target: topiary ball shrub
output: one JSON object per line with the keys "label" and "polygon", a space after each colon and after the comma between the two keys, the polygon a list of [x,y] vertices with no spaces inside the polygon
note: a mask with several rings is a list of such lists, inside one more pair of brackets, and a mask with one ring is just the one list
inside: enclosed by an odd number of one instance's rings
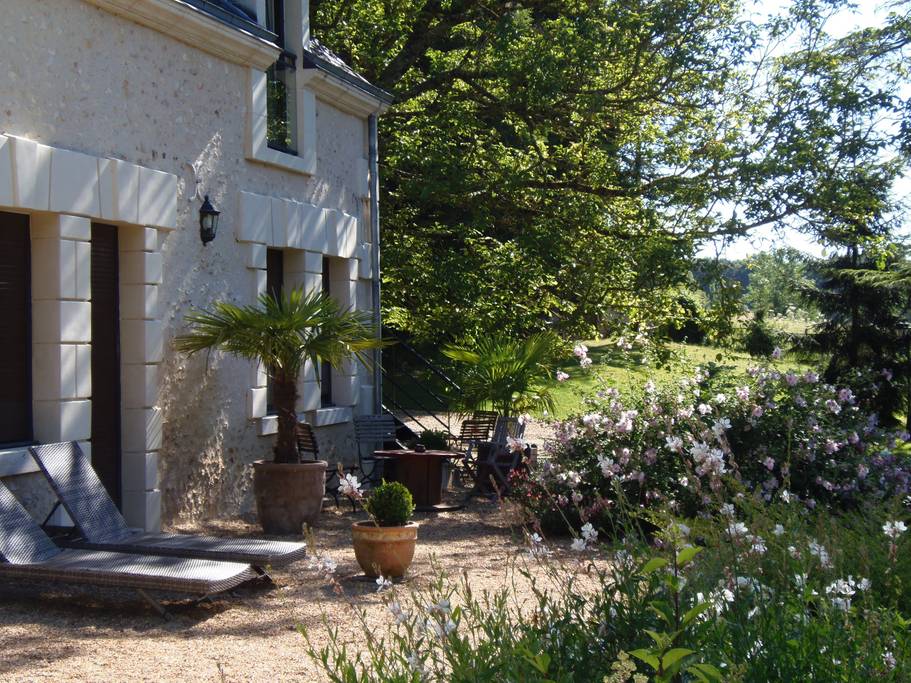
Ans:
{"label": "topiary ball shrub", "polygon": [[366,510],[379,526],[403,526],[410,520],[415,508],[411,492],[402,484],[398,482],[388,482],[384,481],[372,491],[364,504]]}
{"label": "topiary ball shrub", "polygon": [[448,446],[445,432],[437,430],[425,430],[421,432],[419,440],[425,447],[431,450],[446,450]]}

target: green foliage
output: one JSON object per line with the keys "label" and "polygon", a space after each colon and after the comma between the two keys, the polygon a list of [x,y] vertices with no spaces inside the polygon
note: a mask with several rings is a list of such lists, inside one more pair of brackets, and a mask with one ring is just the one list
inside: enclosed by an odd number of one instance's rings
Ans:
{"label": "green foliage", "polygon": [[369,364],[368,351],[386,345],[376,337],[369,314],[342,308],[336,301],[320,292],[305,294],[302,289],[294,289],[277,298],[268,293],[261,295],[257,305],[239,306],[226,302],[216,302],[211,309],[192,312],[184,318],[190,330],[174,340],[176,349],[189,355],[202,351],[217,350],[262,363],[274,380],[274,399],[278,417],[278,430],[275,452],[276,462],[299,462],[295,434],[297,415],[295,407],[297,395],[296,381],[306,360],[316,365],[322,360],[336,365],[353,356],[365,364]]}
{"label": "green foliage", "polygon": [[384,320],[424,341],[477,340],[495,330],[522,337],[549,319],[565,338],[590,337],[597,330],[647,322],[659,324],[676,312],[673,288],[685,282],[695,243],[711,237],[744,234],[759,226],[798,227],[828,240],[858,221],[887,226],[892,182],[905,166],[911,104],[900,97],[908,66],[902,51],[908,40],[907,3],[900,4],[885,26],[834,38],[824,31],[827,16],[846,3],[797,0],[762,26],[752,22],[752,6],[741,2],[525,0],[505,3],[356,0],[312,0],[312,31],[370,80],[395,94],[395,105],[379,120],[383,165]]}
{"label": "green foliage", "polygon": [[749,269],[749,281],[744,299],[749,308],[754,311],[762,311],[770,315],[786,316],[805,303],[800,294],[800,290],[808,284],[807,272],[805,263],[806,259],[800,252],[789,248],[780,248],[767,252],[761,252],[747,259],[747,265]]}
{"label": "green foliage", "polygon": [[553,371],[550,365],[555,359],[561,347],[559,339],[551,332],[535,334],[523,340],[514,340],[501,335],[485,338],[470,347],[450,345],[443,348],[443,354],[460,364],[459,381],[462,393],[458,400],[461,411],[468,414],[478,410],[493,410],[502,415],[515,415],[530,411],[553,411],[554,405],[550,392]]}
{"label": "green foliage", "polygon": [[[741,505],[736,516],[716,515],[685,521],[663,512],[652,517],[658,530],[654,544],[630,534],[621,541],[602,543],[590,526],[584,550],[555,549],[538,535],[526,534],[528,553],[513,557],[504,587],[480,593],[473,590],[468,575],[457,581],[438,574],[426,588],[394,589],[388,594],[389,625],[384,633],[364,619],[364,651],[354,656],[331,627],[329,639],[317,642],[305,631],[309,655],[333,683],[523,681],[536,683],[644,683],[648,681],[734,681],[741,683],[812,680],[845,683],[861,680],[904,681],[911,661],[907,596],[900,589],[911,568],[908,532],[890,540],[883,532],[884,523],[909,516],[891,501],[845,515],[802,511],[794,505]],[[518,601],[515,592],[522,585],[530,587],[530,599]]]}
{"label": "green foliage", "polygon": [[781,342],[777,333],[768,324],[763,310],[757,310],[750,321],[746,326],[743,336],[742,343],[744,350],[752,356],[766,358],[772,355],[773,351]]}
{"label": "green foliage", "polygon": [[[799,344],[803,350],[824,354],[829,358],[825,374],[827,381],[833,382],[851,377],[858,368],[873,368],[878,371],[884,370],[895,378],[896,382],[904,383],[907,376],[909,338],[906,324],[909,300],[905,293],[864,278],[863,273],[876,274],[896,263],[894,258],[884,258],[874,249],[866,250],[853,243],[840,254],[813,264],[817,282],[816,286],[804,288],[801,292],[818,310],[823,318]],[[884,421],[891,422],[901,400],[894,383],[886,383],[876,396],[878,414]]]}
{"label": "green foliage", "polygon": [[383,482],[373,489],[363,503],[364,508],[375,522],[380,526],[404,526],[411,518],[415,508],[412,495],[405,485],[399,482]]}
{"label": "green foliage", "polygon": [[687,342],[700,345],[705,339],[705,305],[700,291],[681,290],[676,297],[676,301],[679,311],[668,323],[663,331],[665,336],[675,342]]}
{"label": "green foliage", "polygon": [[613,530],[625,523],[618,511],[624,500],[634,506],[635,514],[669,505],[688,516],[708,512],[719,495],[798,501],[810,508],[850,509],[867,500],[908,494],[911,477],[911,457],[905,443],[909,435],[877,427],[874,395],[889,383],[881,375],[857,377],[851,385],[832,386],[821,382],[817,372],[782,372],[766,365],[741,374],[713,364],[662,388],[650,382],[645,390],[622,396],[612,388],[588,398],[584,406],[586,413],[556,425],[556,437],[539,465],[514,472],[510,481],[516,502],[549,531],[588,520]]}
{"label": "green foliage", "polygon": [[448,447],[446,432],[439,430],[423,430],[420,435],[419,440],[424,446],[431,450],[446,450]]}

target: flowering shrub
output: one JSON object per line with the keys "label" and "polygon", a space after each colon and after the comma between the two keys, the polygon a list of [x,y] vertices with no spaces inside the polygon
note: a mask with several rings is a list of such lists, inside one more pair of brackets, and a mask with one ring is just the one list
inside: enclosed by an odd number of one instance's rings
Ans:
{"label": "flowering shrub", "polygon": [[[909,578],[907,513],[885,505],[837,517],[820,508],[813,512],[796,502],[742,506],[689,522],[657,514],[658,531],[650,544],[632,536],[605,546],[591,525],[576,534],[586,542],[569,549],[551,546],[537,531],[526,534],[527,553],[514,556],[510,578],[494,594],[472,592],[469,577],[454,583],[439,575],[427,588],[408,590],[394,586],[385,591],[388,625],[386,634],[362,617],[363,635],[356,643],[342,642],[334,629],[327,640],[307,637],[308,652],[331,680],[340,683],[371,681],[432,682],[517,681],[565,683],[616,683],[658,681],[738,681],[749,683],[776,681],[904,681],[911,662],[911,641],[908,637],[908,599],[901,587]],[[525,584],[528,600],[516,598],[515,590]]]}
{"label": "flowering shrub", "polygon": [[815,372],[782,372],[769,367],[755,367],[740,376],[711,366],[662,389],[649,381],[641,395],[623,399],[616,390],[608,390],[587,401],[588,413],[556,425],[557,438],[536,467],[514,473],[511,483],[517,499],[548,528],[592,519],[605,524],[621,496],[641,508],[655,508],[664,504],[688,516],[710,507],[711,500],[746,492],[765,500],[797,501],[811,508],[817,505],[845,507],[864,499],[907,494],[911,480],[911,465],[902,448],[909,435],[882,429],[862,398],[874,395],[880,383],[889,382],[887,371],[873,378],[859,377],[854,387],[825,385]]}

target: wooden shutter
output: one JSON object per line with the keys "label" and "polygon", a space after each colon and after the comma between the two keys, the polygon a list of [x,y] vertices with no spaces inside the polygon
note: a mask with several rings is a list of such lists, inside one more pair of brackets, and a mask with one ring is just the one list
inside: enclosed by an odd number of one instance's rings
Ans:
{"label": "wooden shutter", "polygon": [[116,226],[92,223],[91,237],[92,355],[92,418],[91,422],[92,464],[113,500],[120,506],[121,500],[121,424],[119,286],[118,236]]}
{"label": "wooden shutter", "polygon": [[[283,294],[284,282],[284,274],[283,251],[279,249],[267,249],[267,268],[266,275],[267,279],[266,288],[268,293],[274,297],[281,298]],[[267,405],[267,414],[276,414],[274,403],[274,390],[270,374],[267,380],[267,395],[266,399]]]}
{"label": "wooden shutter", "polygon": [[2,318],[0,325],[0,430],[0,445],[32,442],[31,338],[30,247],[28,216],[6,213],[0,213],[0,314]]}

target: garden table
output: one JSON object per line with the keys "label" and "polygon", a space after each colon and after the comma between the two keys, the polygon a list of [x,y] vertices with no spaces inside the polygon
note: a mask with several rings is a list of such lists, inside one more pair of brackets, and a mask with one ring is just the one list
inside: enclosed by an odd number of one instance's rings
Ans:
{"label": "garden table", "polygon": [[378,450],[374,452],[374,459],[395,463],[388,480],[397,481],[405,485],[412,494],[417,511],[430,512],[439,512],[461,509],[463,505],[442,505],[442,464],[444,460],[464,458],[463,454],[440,450],[428,450],[421,452],[410,450]]}

